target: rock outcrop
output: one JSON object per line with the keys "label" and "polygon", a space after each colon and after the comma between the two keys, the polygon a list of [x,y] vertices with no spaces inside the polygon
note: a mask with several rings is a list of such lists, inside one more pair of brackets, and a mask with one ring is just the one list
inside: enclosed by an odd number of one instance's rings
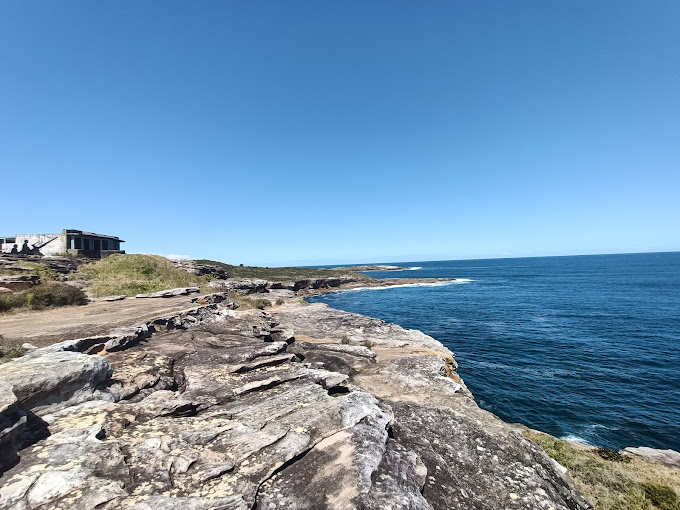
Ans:
{"label": "rock outcrop", "polygon": [[652,462],[675,468],[680,468],[680,452],[668,449],[666,450],[656,449],[648,447],[627,447],[622,450],[622,452],[631,454],[642,458]]}
{"label": "rock outcrop", "polygon": [[[268,313],[257,310],[240,312],[213,304],[198,308],[193,321],[162,318],[144,325],[153,335],[93,354],[91,341],[76,341],[31,352],[26,358],[0,366],[1,395],[0,415],[11,430],[0,441],[21,448],[5,465],[0,496],[1,509],[267,509],[532,509],[577,510],[591,507],[539,447],[524,437],[519,430],[478,407],[458,376],[452,354],[431,337],[374,319],[333,310],[323,305],[285,304]],[[63,369],[47,376],[46,361],[54,357],[65,360]]]}
{"label": "rock outcrop", "polygon": [[201,292],[200,291],[199,287],[183,287],[179,288],[175,288],[151,293],[137,294],[134,298],[164,298],[180,296]]}

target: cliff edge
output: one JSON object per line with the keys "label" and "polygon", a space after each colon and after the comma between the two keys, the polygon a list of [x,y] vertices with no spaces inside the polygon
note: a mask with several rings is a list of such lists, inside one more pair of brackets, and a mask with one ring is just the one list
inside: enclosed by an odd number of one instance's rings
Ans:
{"label": "cliff edge", "polygon": [[35,350],[0,367],[0,402],[2,470],[0,504],[1,509],[195,509],[445,509],[590,509],[561,467],[517,429],[478,407],[457,373],[454,355],[430,336],[368,317],[293,301],[270,309],[237,311],[228,299],[102,336],[72,340]]}

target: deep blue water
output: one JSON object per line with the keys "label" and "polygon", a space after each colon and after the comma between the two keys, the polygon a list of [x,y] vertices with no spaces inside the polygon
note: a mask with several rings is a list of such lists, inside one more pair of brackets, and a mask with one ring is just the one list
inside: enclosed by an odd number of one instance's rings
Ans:
{"label": "deep blue water", "polygon": [[511,422],[519,422],[559,437],[581,440],[593,445],[617,449],[632,445],[680,450],[680,253],[639,254],[395,263],[402,266],[423,266],[420,270],[367,273],[374,277],[453,277],[473,280],[455,285],[342,291],[315,297],[309,301],[327,303],[336,308],[368,315],[428,333],[456,353],[460,373],[480,406]]}

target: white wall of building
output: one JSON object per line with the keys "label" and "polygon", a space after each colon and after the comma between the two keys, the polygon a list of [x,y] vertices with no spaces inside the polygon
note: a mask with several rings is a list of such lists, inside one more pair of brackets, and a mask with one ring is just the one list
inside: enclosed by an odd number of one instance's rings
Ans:
{"label": "white wall of building", "polygon": [[[44,255],[56,255],[66,253],[65,238],[67,236],[60,234],[17,234],[15,243],[20,252],[25,240],[27,240],[29,248],[33,248],[35,246],[39,247],[40,253]],[[13,244],[2,244],[2,252],[6,253],[10,253],[13,247]],[[42,247],[43,243],[48,243],[43,245]]]}

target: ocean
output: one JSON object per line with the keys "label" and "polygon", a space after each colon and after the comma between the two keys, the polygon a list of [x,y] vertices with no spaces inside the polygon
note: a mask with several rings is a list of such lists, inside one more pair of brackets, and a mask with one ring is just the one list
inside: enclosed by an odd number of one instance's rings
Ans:
{"label": "ocean", "polygon": [[680,450],[680,253],[662,253],[393,263],[414,270],[365,273],[376,278],[407,277],[460,278],[456,284],[368,289],[341,291],[309,298],[309,302],[322,302],[339,309],[368,315],[431,335],[455,352],[460,374],[480,405],[506,421],[520,423],[558,437],[614,449],[635,446]]}

